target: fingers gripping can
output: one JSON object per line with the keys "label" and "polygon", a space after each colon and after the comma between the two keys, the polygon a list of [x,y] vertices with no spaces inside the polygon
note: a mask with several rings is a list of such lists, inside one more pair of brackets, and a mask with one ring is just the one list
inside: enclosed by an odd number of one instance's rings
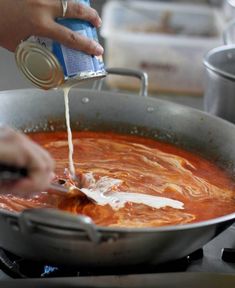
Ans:
{"label": "fingers gripping can", "polygon": [[[57,42],[47,38],[32,36],[17,47],[15,55],[17,64],[20,69],[29,80],[35,85],[46,90],[66,85],[71,86],[83,80],[100,78],[106,76],[106,73],[102,57],[100,57],[89,55],[83,52],[71,49]],[[56,21],[60,24],[78,33],[98,42],[97,32],[95,27],[90,23],[86,21],[75,19],[58,18]],[[90,6],[90,0],[72,0],[75,2],[79,2]]]}

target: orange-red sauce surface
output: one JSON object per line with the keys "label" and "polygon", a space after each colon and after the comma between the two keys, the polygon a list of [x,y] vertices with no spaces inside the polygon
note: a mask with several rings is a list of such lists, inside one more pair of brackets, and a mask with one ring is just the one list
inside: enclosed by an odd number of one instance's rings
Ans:
{"label": "orange-red sauce surface", "polygon": [[[101,206],[93,203],[77,195],[67,195],[55,193],[44,193],[37,197],[27,200],[14,197],[0,196],[0,208],[16,211],[31,207],[54,207],[74,213],[84,214],[91,217],[96,224],[104,226],[129,227],[149,227],[190,223],[209,219],[235,212],[235,187],[234,182],[227,173],[212,163],[195,154],[185,151],[174,146],[146,138],[108,133],[82,132],[73,132],[74,160],[76,171],[79,175],[86,175],[91,172],[96,181],[106,176],[115,179],[123,180],[121,184],[113,188],[116,191],[140,193],[170,198],[184,203],[184,209],[177,209],[170,207],[165,207],[158,209],[141,204],[126,203],[124,207],[114,211],[110,205]],[[67,132],[54,132],[52,133],[39,133],[31,134],[30,137],[49,151],[55,159],[57,164],[56,172],[59,177],[64,178],[64,171],[68,166]],[[90,184],[84,183],[85,186]]]}

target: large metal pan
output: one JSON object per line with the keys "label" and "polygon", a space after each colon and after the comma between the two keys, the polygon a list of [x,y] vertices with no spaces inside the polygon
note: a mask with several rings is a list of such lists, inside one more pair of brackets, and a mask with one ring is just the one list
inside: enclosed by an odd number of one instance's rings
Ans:
{"label": "large metal pan", "polygon": [[[91,219],[83,216],[77,216],[54,210],[42,210],[32,209],[19,214],[0,211],[0,246],[20,256],[53,264],[62,264],[88,267],[98,267],[126,265],[136,265],[146,263],[159,263],[185,256],[201,247],[234,222],[235,213],[211,220],[192,224],[156,228],[134,229],[98,227],[92,223]],[[111,130],[119,132],[140,134],[173,143],[187,149],[198,152],[215,161],[233,173],[235,165],[235,126],[229,123],[199,111],[175,104],[151,98],[132,95],[81,89],[72,91],[70,97],[71,117],[73,129]],[[64,104],[62,92],[58,91],[45,92],[35,89],[8,91],[0,93],[0,121],[23,130],[30,131],[50,130],[52,126],[57,129],[65,129],[64,112]]]}

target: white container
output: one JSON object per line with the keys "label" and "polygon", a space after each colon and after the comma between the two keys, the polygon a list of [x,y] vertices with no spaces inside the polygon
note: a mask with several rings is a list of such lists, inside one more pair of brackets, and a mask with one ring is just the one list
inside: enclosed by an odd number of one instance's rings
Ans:
{"label": "white container", "polygon": [[[103,10],[103,25],[101,31],[101,35],[105,38],[106,64],[109,67],[121,67],[145,70],[149,76],[149,85],[150,91],[161,92],[168,92],[190,94],[203,94],[203,57],[206,52],[212,48],[222,44],[222,32],[224,28],[224,23],[222,15],[218,9],[204,5],[198,5],[165,3],[146,1],[108,1]],[[136,89],[139,83],[122,77],[112,77],[109,81],[112,86],[118,88],[123,88]],[[159,28],[159,25],[171,30],[169,34],[155,31]]]}

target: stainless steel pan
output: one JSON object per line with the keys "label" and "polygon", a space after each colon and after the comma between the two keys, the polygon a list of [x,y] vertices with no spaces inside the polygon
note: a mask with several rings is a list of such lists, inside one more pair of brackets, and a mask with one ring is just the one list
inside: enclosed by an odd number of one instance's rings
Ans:
{"label": "stainless steel pan", "polygon": [[[133,229],[99,227],[93,224],[90,218],[82,216],[77,216],[54,210],[34,209],[36,210],[27,210],[19,214],[0,211],[0,246],[20,256],[53,264],[61,264],[92,267],[98,267],[126,265],[136,265],[146,263],[158,263],[182,257],[198,249],[234,222],[235,213],[219,218],[199,223],[157,228]],[[73,129],[108,130],[127,133],[134,133],[166,141],[190,150],[198,152],[215,161],[234,174],[235,160],[235,126],[225,121],[196,110],[168,102],[141,96],[93,90],[80,89],[72,91],[70,97],[71,117]],[[34,89],[9,91],[0,93],[0,121],[26,131],[35,131],[57,129],[65,129],[63,96],[61,91],[44,92]]]}

